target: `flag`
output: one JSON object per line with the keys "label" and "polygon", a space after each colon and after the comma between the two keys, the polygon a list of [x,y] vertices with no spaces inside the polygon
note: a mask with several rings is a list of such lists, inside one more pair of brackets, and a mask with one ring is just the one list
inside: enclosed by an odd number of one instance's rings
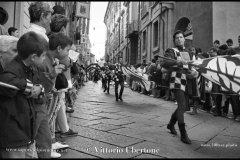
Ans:
{"label": "flag", "polygon": [[227,90],[231,91],[240,95],[240,55],[235,55],[231,56],[223,56],[215,57],[204,59],[193,61],[192,61],[188,63],[190,66],[194,66],[203,76],[214,83],[215,83],[219,85],[223,88]]}
{"label": "flag", "polygon": [[150,86],[151,84],[149,80],[148,82],[148,78],[145,74],[144,76],[139,75],[134,71],[130,68],[128,67],[122,66],[122,70],[125,75],[130,78],[134,81],[139,82],[143,88],[144,87],[148,92],[150,90]]}
{"label": "flag", "polygon": [[74,61],[72,62],[76,62],[78,60],[80,53],[70,49],[69,52],[69,58],[70,58]]}
{"label": "flag", "polygon": [[90,16],[90,3],[82,2],[77,2],[76,7],[76,12],[75,16],[78,17],[88,18],[89,20]]}
{"label": "flag", "polygon": [[86,29],[86,18],[83,18],[82,23],[82,34],[85,35]]}

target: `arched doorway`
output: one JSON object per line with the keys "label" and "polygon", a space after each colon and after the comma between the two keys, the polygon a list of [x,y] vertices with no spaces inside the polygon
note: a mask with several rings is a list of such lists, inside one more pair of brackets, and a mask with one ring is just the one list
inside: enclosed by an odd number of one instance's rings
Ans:
{"label": "arched doorway", "polygon": [[176,25],[175,30],[175,31],[180,30],[184,32],[185,38],[185,47],[188,48],[191,46],[192,46],[193,36],[193,31],[191,22],[187,17],[183,17],[179,19]]}

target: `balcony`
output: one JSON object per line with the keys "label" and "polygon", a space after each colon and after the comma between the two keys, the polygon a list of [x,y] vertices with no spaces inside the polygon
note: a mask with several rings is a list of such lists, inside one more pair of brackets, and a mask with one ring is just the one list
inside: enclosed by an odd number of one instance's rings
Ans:
{"label": "balcony", "polygon": [[127,26],[127,36],[125,37],[130,38],[133,36],[139,35],[138,34],[138,21],[137,20],[133,20],[132,23],[128,23]]}

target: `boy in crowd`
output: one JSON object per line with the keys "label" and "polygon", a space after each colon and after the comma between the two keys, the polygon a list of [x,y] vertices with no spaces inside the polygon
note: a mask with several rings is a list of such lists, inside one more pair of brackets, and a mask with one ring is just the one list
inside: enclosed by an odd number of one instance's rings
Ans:
{"label": "boy in crowd", "polygon": [[42,63],[45,57],[46,52],[48,45],[45,39],[39,35],[33,32],[28,32],[22,36],[19,40],[17,44],[18,55],[6,66],[0,76],[0,81],[17,87],[19,90],[12,89],[4,90],[0,90],[0,127],[2,130],[0,133],[0,158],[28,158],[35,150],[27,150],[34,148],[33,144],[34,142],[36,130],[35,129],[36,118],[35,111],[35,107],[41,104],[44,92],[44,86],[42,86],[40,82],[43,76],[41,71],[40,73],[36,66]]}
{"label": "boy in crowd", "polygon": [[[59,64],[57,60],[60,60],[67,56],[70,48],[71,48],[72,42],[67,36],[62,33],[53,33],[49,38],[49,50],[46,55],[46,57],[43,63],[39,66],[40,68],[48,78],[49,79],[55,84],[56,78],[58,74],[63,72],[64,68],[63,65]],[[52,145],[52,149],[66,148],[70,147],[68,145],[64,145],[57,142],[56,143],[55,134],[55,124],[56,116],[52,116],[57,113],[57,112],[60,106],[61,105],[57,104],[57,100],[51,100],[51,104],[49,105],[48,106],[48,110],[50,117],[49,123],[53,126],[51,126]],[[69,131],[73,131],[69,128],[67,128],[65,132],[69,133]],[[52,97],[55,99],[58,97],[54,96]],[[55,91],[57,89],[51,88]],[[53,94],[58,94],[58,92],[57,92]]]}
{"label": "boy in crowd", "polygon": [[19,37],[19,33],[17,28],[13,27],[10,27],[8,30],[9,35],[12,36],[16,37],[17,39]]}
{"label": "boy in crowd", "polygon": [[228,39],[226,42],[226,43],[228,47],[229,48],[233,47],[233,40],[232,39]]}

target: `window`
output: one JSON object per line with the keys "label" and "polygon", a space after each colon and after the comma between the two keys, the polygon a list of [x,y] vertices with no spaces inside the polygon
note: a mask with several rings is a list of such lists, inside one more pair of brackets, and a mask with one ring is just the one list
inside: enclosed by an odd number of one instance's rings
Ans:
{"label": "window", "polygon": [[149,2],[149,7],[152,7],[158,3],[160,1],[153,1]]}
{"label": "window", "polygon": [[158,47],[158,42],[159,36],[158,38],[159,32],[158,21],[156,21],[155,23],[154,21],[153,30],[153,45],[154,49],[156,47]]}
{"label": "window", "polygon": [[149,1],[148,4],[149,2],[149,8],[150,6],[151,8],[154,3],[154,1]]}
{"label": "window", "polygon": [[147,40],[146,37],[147,39],[146,31],[146,29],[143,33],[143,52],[146,52],[147,44]]}
{"label": "window", "polygon": [[141,17],[142,17],[146,14],[148,10],[147,9],[147,3],[149,2],[141,2]]}

